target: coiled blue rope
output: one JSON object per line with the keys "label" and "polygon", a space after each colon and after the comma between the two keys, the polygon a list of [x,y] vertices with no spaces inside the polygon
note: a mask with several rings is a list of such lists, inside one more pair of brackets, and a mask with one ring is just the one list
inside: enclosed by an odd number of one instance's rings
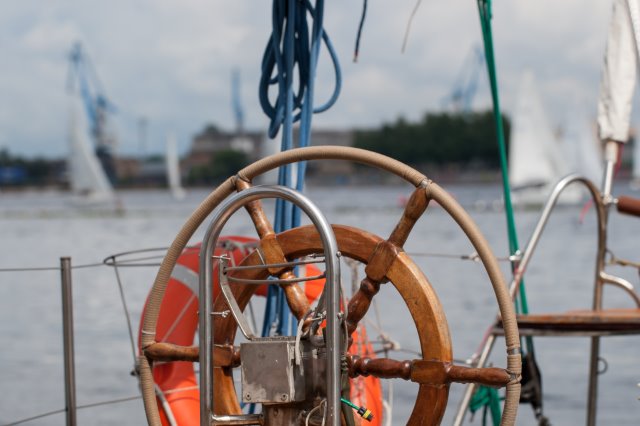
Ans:
{"label": "coiled blue rope", "polygon": [[[259,88],[259,99],[261,107],[270,120],[268,134],[271,139],[275,138],[282,128],[281,143],[281,150],[285,151],[294,147],[293,134],[293,124],[300,121],[298,148],[310,145],[312,115],[327,110],[335,103],[340,93],[342,78],[337,56],[329,37],[323,29],[324,7],[324,0],[316,0],[314,8],[310,0],[273,0],[272,33],[266,46],[261,65],[262,72]],[[291,334],[296,325],[287,306],[283,292],[280,288],[270,286],[268,293],[262,335],[283,334]],[[314,84],[320,49],[323,42],[326,47],[331,59],[335,75],[334,89],[329,99],[322,105],[314,107]],[[300,211],[291,204],[277,199],[274,229],[277,233],[300,225]],[[278,184],[294,188],[299,191],[303,190],[307,163],[298,163],[294,181],[292,165],[286,165],[280,168],[278,174]],[[276,92],[271,100],[269,92]],[[309,17],[313,23],[309,29]]]}

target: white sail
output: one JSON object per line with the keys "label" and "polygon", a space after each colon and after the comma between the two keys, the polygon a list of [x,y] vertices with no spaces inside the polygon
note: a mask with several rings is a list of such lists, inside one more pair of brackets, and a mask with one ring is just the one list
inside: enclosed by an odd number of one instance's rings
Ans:
{"label": "white sail", "polygon": [[[568,121],[563,137],[563,144],[570,169],[568,171],[572,173],[577,173],[589,179],[599,188],[603,175],[603,158],[600,143],[596,136],[595,128],[592,123],[588,120],[586,114],[576,113],[574,117]],[[578,111],[579,107],[574,107],[572,111]]]}
{"label": "white sail", "polygon": [[633,149],[632,166],[632,173],[631,180],[629,183],[630,188],[633,190],[640,190],[640,141],[637,136],[633,139],[633,144],[630,149]]}
{"label": "white sail", "polygon": [[113,189],[89,141],[89,126],[80,110],[80,101],[77,96],[70,95],[70,115],[69,132],[70,154],[68,162],[69,178],[71,189],[74,194],[90,202],[110,201],[114,199]]}
{"label": "white sail", "polygon": [[177,145],[176,139],[174,135],[168,135],[166,142],[166,164],[168,185],[172,195],[176,199],[183,199],[185,196],[185,192],[181,185],[181,181]]}
{"label": "white sail", "polygon": [[[562,176],[566,175],[569,171],[561,149],[550,125],[532,72],[525,72],[520,85],[516,106],[512,116],[510,139],[509,166],[509,179],[514,192],[514,204],[543,204],[550,192],[552,187]],[[561,197],[561,201],[576,201],[576,195],[572,195],[570,200],[565,196]]]}
{"label": "white sail", "polygon": [[635,180],[640,180],[640,140],[638,136],[636,136],[633,141],[633,145],[632,150],[633,148],[632,167],[632,178]]}
{"label": "white sail", "polygon": [[[281,149],[281,145],[280,140],[274,140],[265,135],[262,140],[260,146],[260,157],[262,158],[279,153]],[[277,184],[278,180],[278,169],[276,168],[256,177],[256,183],[263,185],[273,185]],[[293,165],[297,167],[297,163]],[[292,169],[292,171],[297,169]],[[295,176],[295,172],[293,175]]]}

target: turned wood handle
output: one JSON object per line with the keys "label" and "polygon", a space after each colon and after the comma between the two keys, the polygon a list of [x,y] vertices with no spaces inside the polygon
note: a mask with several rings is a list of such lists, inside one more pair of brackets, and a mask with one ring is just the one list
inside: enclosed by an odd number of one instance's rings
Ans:
{"label": "turned wood handle", "polygon": [[421,360],[401,361],[384,358],[373,358],[354,356],[347,357],[350,377],[365,376],[372,375],[379,378],[400,378],[418,383],[439,386],[454,382],[459,383],[476,383],[492,387],[503,387],[514,380],[515,376],[505,369],[497,368],[474,368],[454,365],[450,362]]}
{"label": "turned wood handle", "polygon": [[[199,346],[183,346],[164,342],[160,342],[151,345],[144,349],[144,353],[150,360],[167,362],[174,361],[178,361],[199,362]],[[240,365],[240,353],[230,346],[221,346],[217,345],[214,348],[213,357],[214,367],[236,367]]]}
{"label": "turned wood handle", "polygon": [[184,361],[197,362],[199,358],[199,350],[198,346],[183,346],[167,343],[159,342],[161,343],[155,343],[144,349],[144,353],[150,360],[167,362],[172,361]]}
{"label": "turned wood handle", "polygon": [[408,381],[411,377],[412,361],[401,361],[385,358],[371,358],[352,355],[347,358],[347,362],[349,369],[349,377],[366,376],[372,375],[379,378],[401,378]]}
{"label": "turned wood handle", "polygon": [[402,248],[416,222],[425,211],[429,203],[424,187],[420,185],[412,194],[407,204],[400,220],[395,227],[387,241],[380,241],[369,258],[365,270],[366,277],[361,282],[359,289],[352,297],[348,305],[347,328],[350,337],[356,329],[358,324],[368,311],[374,296],[378,293],[381,283],[386,282],[386,275]]}
{"label": "turned wood handle", "polygon": [[630,197],[626,196],[619,196],[617,203],[617,210],[621,213],[627,214],[640,217],[640,199]]}
{"label": "turned wood handle", "polygon": [[504,387],[514,379],[513,375],[505,369],[497,368],[473,368],[462,366],[454,365],[448,362],[417,360],[412,362],[411,380],[415,382],[427,384],[463,383],[475,383],[491,387]]}
{"label": "turned wood handle", "polygon": [[350,336],[356,331],[358,324],[366,314],[371,304],[373,298],[379,291],[380,287],[380,283],[369,278],[370,277],[365,277],[361,282],[359,288],[349,301],[348,306],[348,312],[346,320],[348,336]]}
{"label": "turned wood handle", "polygon": [[388,240],[391,243],[402,248],[416,222],[426,210],[430,200],[427,197],[425,189],[421,184],[415,189],[407,203],[402,217],[392,232]]}
{"label": "turned wood handle", "polygon": [[476,383],[491,387],[501,388],[505,386],[513,380],[512,374],[505,369],[492,367],[478,368],[473,368],[461,366],[451,365],[448,371],[448,378],[450,382],[463,383]]}
{"label": "turned wood handle", "polygon": [[[259,250],[261,250],[267,264],[287,263],[287,260],[278,243],[273,229],[263,209],[260,201],[256,200],[246,204],[245,208],[250,216],[260,238],[260,245]],[[283,284],[282,287],[289,306],[293,314],[298,320],[302,320],[305,314],[311,309],[307,298],[301,287],[296,284]],[[289,280],[297,278],[290,267],[285,267],[277,268],[269,267],[269,273],[284,280]],[[237,191],[241,191],[251,187],[251,184],[239,178],[236,182]]]}

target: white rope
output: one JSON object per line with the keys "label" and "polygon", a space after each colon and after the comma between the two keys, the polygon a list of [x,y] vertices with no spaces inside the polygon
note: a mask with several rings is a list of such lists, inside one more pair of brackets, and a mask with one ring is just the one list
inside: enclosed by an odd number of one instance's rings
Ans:
{"label": "white rope", "polygon": [[294,353],[295,357],[295,364],[300,368],[300,372],[301,376],[304,376],[304,369],[301,362],[302,356],[300,347],[300,343],[302,334],[302,330],[306,316],[306,314],[298,323],[296,336],[295,339]]}

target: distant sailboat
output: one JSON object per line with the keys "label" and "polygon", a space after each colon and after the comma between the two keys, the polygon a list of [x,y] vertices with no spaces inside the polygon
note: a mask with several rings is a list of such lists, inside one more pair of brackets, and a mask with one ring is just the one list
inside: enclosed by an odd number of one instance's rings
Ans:
{"label": "distant sailboat", "polygon": [[[600,142],[596,136],[595,129],[590,121],[586,118],[587,114],[576,113],[574,119],[570,119],[565,130],[563,137],[563,145],[568,160],[569,172],[573,173],[577,173],[589,179],[599,188],[603,175],[603,164],[602,151],[600,148]],[[573,111],[579,111],[579,108],[572,108]]]}
{"label": "distant sailboat", "polygon": [[84,118],[84,114],[80,113],[79,100],[77,96],[70,95],[71,106],[69,128],[70,155],[68,161],[70,187],[78,202],[84,204],[105,203],[115,201],[113,189],[89,141],[89,126]]}
{"label": "distant sailboat", "polygon": [[168,185],[172,195],[176,199],[183,199],[186,195],[184,190],[181,185],[181,181],[177,145],[176,139],[174,135],[168,135],[166,143],[166,164]]}
{"label": "distant sailboat", "polygon": [[[513,200],[515,205],[542,205],[546,200],[554,184],[569,171],[561,149],[549,123],[532,72],[526,72],[523,76],[520,86],[515,110],[512,116],[509,159],[509,179],[513,189]],[[576,192],[568,192],[560,198],[560,202],[577,202],[580,198],[580,194]]]}

